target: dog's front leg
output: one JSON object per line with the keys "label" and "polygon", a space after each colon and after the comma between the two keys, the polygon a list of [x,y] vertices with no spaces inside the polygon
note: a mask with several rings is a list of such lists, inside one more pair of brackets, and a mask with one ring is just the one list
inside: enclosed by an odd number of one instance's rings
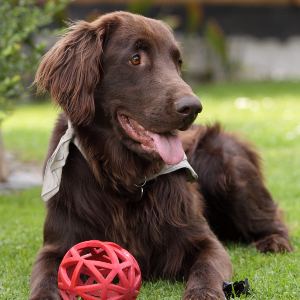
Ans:
{"label": "dog's front leg", "polygon": [[61,262],[62,258],[52,247],[48,246],[44,246],[40,251],[35,263],[31,276],[31,292],[29,300],[60,300],[62,299],[59,292],[58,285],[58,269]]}
{"label": "dog's front leg", "polygon": [[202,242],[203,246],[200,251],[196,262],[191,269],[186,288],[186,290],[183,296],[183,300],[224,300],[225,296],[222,289],[223,281],[228,281],[232,275],[232,266],[228,255],[225,250],[216,238],[208,238]]}

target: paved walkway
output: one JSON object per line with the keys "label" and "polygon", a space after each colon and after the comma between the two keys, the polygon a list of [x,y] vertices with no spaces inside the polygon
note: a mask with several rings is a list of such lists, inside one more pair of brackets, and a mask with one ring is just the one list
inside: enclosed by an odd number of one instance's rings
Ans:
{"label": "paved walkway", "polygon": [[16,160],[16,157],[10,153],[6,153],[6,160],[8,165],[9,173],[9,177],[7,183],[0,183],[0,194],[6,193],[13,190],[20,190],[27,189],[43,185],[42,184],[42,165],[31,163],[22,163]]}

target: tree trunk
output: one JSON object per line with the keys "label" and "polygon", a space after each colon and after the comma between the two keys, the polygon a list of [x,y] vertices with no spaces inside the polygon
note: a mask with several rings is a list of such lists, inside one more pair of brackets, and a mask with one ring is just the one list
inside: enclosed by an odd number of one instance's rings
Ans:
{"label": "tree trunk", "polygon": [[8,177],[8,171],[7,166],[4,155],[4,151],[2,142],[1,127],[0,129],[0,182],[6,182]]}

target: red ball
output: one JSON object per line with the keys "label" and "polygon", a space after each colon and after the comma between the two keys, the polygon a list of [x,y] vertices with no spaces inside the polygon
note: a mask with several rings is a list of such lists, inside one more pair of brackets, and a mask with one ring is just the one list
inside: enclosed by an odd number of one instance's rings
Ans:
{"label": "red ball", "polygon": [[79,299],[90,300],[104,300],[109,299],[122,300],[120,299],[128,300],[135,299],[138,295],[141,285],[141,273],[138,264],[132,255],[118,245],[110,242],[102,242],[93,240],[80,243],[71,248],[64,257],[60,265],[58,275],[58,284],[61,295],[64,300],[75,300]]}

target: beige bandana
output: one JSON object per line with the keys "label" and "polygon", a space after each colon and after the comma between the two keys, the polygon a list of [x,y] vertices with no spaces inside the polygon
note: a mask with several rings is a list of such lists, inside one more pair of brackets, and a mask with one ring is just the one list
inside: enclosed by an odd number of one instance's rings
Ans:
{"label": "beige bandana", "polygon": [[[86,159],[84,153],[81,149],[75,136],[75,133],[72,125],[70,121],[68,121],[68,128],[65,134],[61,138],[59,143],[57,147],[49,159],[46,166],[45,171],[42,190],[42,196],[43,201],[47,201],[56,194],[59,190],[61,179],[63,166],[65,165],[69,152],[69,146],[70,142],[73,142],[81,152]],[[173,172],[179,169],[186,168],[186,180],[189,182],[194,182],[198,177],[193,169],[188,162],[185,154],[183,160],[179,164],[175,165],[169,165],[165,164],[164,168],[160,172],[154,176],[149,178],[145,178],[144,183],[157,177],[165,174]]]}

